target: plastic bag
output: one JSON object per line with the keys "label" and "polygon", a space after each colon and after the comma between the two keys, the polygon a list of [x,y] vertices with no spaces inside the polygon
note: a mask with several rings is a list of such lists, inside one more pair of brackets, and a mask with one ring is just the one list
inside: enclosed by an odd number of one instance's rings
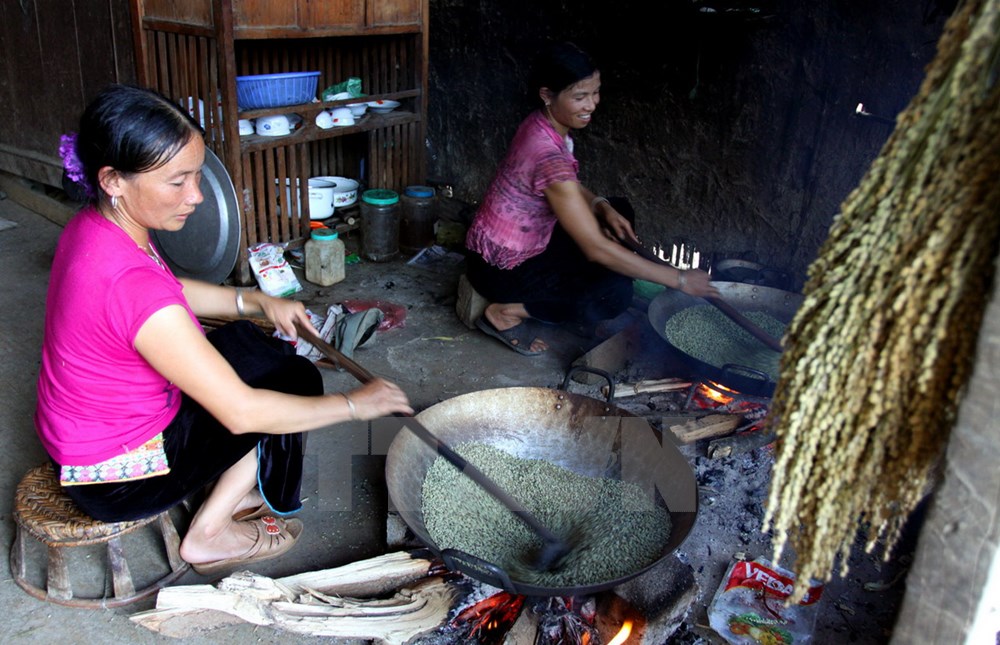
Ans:
{"label": "plastic bag", "polygon": [[793,573],[773,565],[769,561],[759,558],[752,561],[738,560],[731,564],[708,610],[710,626],[730,643],[753,645],[796,645],[810,641],[817,617],[817,604],[822,594],[823,586],[819,584],[811,585],[801,603],[786,607],[784,602],[791,595],[795,577]]}
{"label": "plastic bag", "polygon": [[383,331],[397,327],[401,327],[405,324],[406,310],[403,306],[379,300],[351,300],[342,302],[346,312],[354,313],[373,308],[377,308],[383,312],[384,316],[377,327],[377,331]]}
{"label": "plastic bag", "polygon": [[302,290],[301,286],[292,269],[284,258],[284,249],[281,245],[270,243],[262,243],[249,247],[249,261],[261,290],[268,295],[275,297],[284,297],[292,295]]}
{"label": "plastic bag", "polygon": [[331,100],[329,97],[342,92],[347,92],[354,98],[363,97],[361,79],[357,77],[349,77],[347,80],[329,87],[324,90],[321,95],[323,101]]}

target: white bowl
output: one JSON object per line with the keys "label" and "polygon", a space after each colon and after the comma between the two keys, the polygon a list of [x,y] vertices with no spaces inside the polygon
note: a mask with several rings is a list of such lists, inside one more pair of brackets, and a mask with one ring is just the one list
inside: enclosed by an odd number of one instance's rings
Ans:
{"label": "white bowl", "polygon": [[355,124],[354,116],[349,108],[345,107],[339,107],[330,109],[329,113],[332,118],[332,126],[337,127],[350,126]]}
{"label": "white bowl", "polygon": [[349,178],[337,176],[317,176],[316,179],[332,182],[335,184],[333,195],[333,201],[335,208],[343,208],[355,204],[357,200],[357,195],[359,186],[359,182]]}
{"label": "white bowl", "polygon": [[401,104],[397,101],[389,100],[377,100],[375,101],[368,102],[369,109],[376,113],[382,114],[391,112]]}
{"label": "white bowl", "polygon": [[332,117],[330,113],[324,110],[318,113],[316,117],[315,122],[318,127],[322,129],[328,129],[334,127],[334,122]]}
{"label": "white bowl", "polygon": [[256,118],[255,128],[258,135],[265,136],[282,136],[290,134],[291,130],[291,124],[289,118],[284,115],[271,115]]}
{"label": "white bowl", "polygon": [[362,116],[366,112],[368,108],[368,104],[364,102],[360,103],[356,103],[348,104],[346,106],[351,112],[353,116],[357,117]]}

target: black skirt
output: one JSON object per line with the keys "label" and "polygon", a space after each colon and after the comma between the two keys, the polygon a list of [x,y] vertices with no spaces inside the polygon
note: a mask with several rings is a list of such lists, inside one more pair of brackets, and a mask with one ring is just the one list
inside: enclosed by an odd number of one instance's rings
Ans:
{"label": "black skirt", "polygon": [[[190,397],[184,395],[179,413],[164,430],[164,446],[170,469],[169,473],[145,479],[121,482],[69,486],[62,488],[85,513],[98,520],[107,522],[135,520],[165,511],[200,491],[256,447],[258,457],[258,483],[260,491],[271,508],[279,514],[293,513],[301,509],[300,492],[303,468],[303,435],[299,433],[279,435],[253,434],[234,435]],[[294,348],[288,343],[271,337],[249,321],[238,321],[208,333],[207,338],[227,360],[245,382],[253,387],[300,395],[319,395],[323,393],[322,375],[311,361],[295,354]]]}

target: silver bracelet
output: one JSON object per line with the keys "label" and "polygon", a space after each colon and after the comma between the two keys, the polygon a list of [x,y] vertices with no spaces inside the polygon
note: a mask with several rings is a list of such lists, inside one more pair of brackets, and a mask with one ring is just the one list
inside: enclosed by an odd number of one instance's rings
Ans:
{"label": "silver bracelet", "polygon": [[686,285],[686,278],[684,270],[678,270],[677,287],[678,290],[683,290]]}
{"label": "silver bracelet", "polygon": [[243,290],[237,287],[235,299],[238,316],[242,317],[246,314],[244,305],[243,294]]}
{"label": "silver bracelet", "polygon": [[350,419],[355,420],[357,419],[356,409],[355,405],[349,396],[345,393],[340,393],[345,400],[348,406],[350,415]]}
{"label": "silver bracelet", "polygon": [[605,203],[609,203],[608,197],[600,196],[596,196],[591,202],[590,207],[592,211],[596,212],[596,208],[598,204]]}

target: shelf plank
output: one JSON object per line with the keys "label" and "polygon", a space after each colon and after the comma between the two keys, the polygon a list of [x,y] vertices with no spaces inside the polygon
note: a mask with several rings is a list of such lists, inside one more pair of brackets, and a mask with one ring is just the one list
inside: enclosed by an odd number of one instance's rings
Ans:
{"label": "shelf plank", "polygon": [[241,137],[240,142],[242,153],[255,152],[277,147],[285,146],[371,131],[388,127],[418,122],[421,118],[415,113],[396,110],[387,114],[374,114],[366,113],[352,126],[345,126],[323,129],[316,126],[314,122],[304,120],[303,125],[289,135],[272,137],[253,134]]}

